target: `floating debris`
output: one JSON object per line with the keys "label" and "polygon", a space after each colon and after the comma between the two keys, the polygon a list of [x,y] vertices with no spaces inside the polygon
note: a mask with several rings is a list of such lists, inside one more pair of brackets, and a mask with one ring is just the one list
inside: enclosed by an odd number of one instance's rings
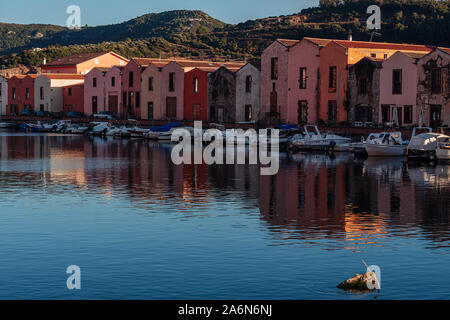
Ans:
{"label": "floating debris", "polygon": [[367,272],[363,274],[357,274],[353,277],[341,283],[337,287],[344,290],[359,291],[373,291],[380,290],[380,284],[379,279],[377,279],[376,273],[372,271],[363,260],[363,264],[367,267]]}

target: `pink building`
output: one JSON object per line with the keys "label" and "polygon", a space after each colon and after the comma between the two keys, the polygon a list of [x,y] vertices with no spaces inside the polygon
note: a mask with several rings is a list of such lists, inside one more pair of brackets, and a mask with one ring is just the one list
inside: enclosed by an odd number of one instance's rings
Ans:
{"label": "pink building", "polygon": [[105,107],[106,103],[105,90],[105,74],[110,70],[106,68],[94,68],[87,74],[85,78],[84,93],[84,104],[85,114],[89,116],[97,113],[101,111],[106,111]]}
{"label": "pink building", "polygon": [[183,120],[184,116],[184,85],[185,69],[181,65],[176,62],[171,62],[162,69],[161,78],[161,114],[163,119],[178,120]]}
{"label": "pink building", "polygon": [[146,59],[137,59],[133,58],[124,68],[122,74],[122,97],[124,108],[124,117],[135,117],[139,120],[141,117],[141,85],[142,81],[141,76],[144,69],[146,65],[142,65],[140,61]]}
{"label": "pink building", "polygon": [[317,123],[319,106],[319,87],[318,75],[320,64],[320,49],[331,41],[326,39],[306,38],[289,48],[288,73],[288,85],[287,122],[295,124]]}
{"label": "pink building", "polygon": [[379,123],[384,124],[392,121],[395,108],[397,108],[399,125],[415,125],[419,123],[419,116],[420,110],[418,110],[416,101],[417,97],[418,72],[417,63],[418,59],[425,55],[425,53],[408,53],[399,51],[394,54],[388,59],[383,62],[380,77],[380,88]]}
{"label": "pink building", "polygon": [[261,59],[261,120],[268,124],[282,122],[287,122],[288,118],[288,79],[289,57],[289,50],[299,42],[298,40],[290,40],[278,39],[264,50]]}
{"label": "pink building", "polygon": [[115,66],[107,71],[104,77],[104,85],[106,104],[107,111],[108,111],[121,117],[124,111],[123,108],[123,100],[121,86],[122,88],[122,71],[125,67],[117,67]]}

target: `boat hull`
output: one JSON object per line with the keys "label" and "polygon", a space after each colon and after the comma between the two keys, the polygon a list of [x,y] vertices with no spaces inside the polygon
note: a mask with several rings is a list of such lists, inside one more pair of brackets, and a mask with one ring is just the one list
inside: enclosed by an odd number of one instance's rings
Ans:
{"label": "boat hull", "polygon": [[404,156],[406,153],[406,147],[404,146],[379,145],[372,144],[365,144],[365,148],[367,153],[369,157],[373,157],[377,156],[381,157]]}
{"label": "boat hull", "polygon": [[437,149],[436,152],[436,157],[438,160],[445,161],[450,161],[450,149]]}

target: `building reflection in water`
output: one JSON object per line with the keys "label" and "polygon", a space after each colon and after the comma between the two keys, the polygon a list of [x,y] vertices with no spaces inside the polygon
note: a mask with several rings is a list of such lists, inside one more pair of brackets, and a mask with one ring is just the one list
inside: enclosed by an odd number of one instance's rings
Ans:
{"label": "building reflection in water", "polygon": [[48,188],[47,192],[58,192],[62,187],[88,192],[104,198],[123,197],[142,207],[151,204],[170,203],[171,207],[187,214],[216,202],[233,202],[244,208],[259,212],[264,226],[278,239],[319,239],[342,240],[342,246],[357,251],[360,244],[376,244],[382,239],[387,239],[393,231],[407,237],[418,229],[438,246],[449,242],[448,222],[450,191],[450,167],[445,165],[429,166],[416,166],[406,163],[405,159],[370,159],[366,161],[355,160],[352,155],[339,154],[334,158],[318,154],[283,155],[279,173],[275,176],[260,176],[259,167],[254,165],[187,165],[175,166],[171,160],[171,146],[136,140],[121,140],[72,136],[0,135],[0,186],[15,186],[18,193],[21,188]]}

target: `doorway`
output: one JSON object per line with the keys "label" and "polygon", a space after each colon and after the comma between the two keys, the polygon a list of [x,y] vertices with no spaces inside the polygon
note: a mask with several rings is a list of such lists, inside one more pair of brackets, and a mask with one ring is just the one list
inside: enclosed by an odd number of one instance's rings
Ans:
{"label": "doorway", "polygon": [[433,127],[440,127],[442,124],[442,117],[441,113],[442,109],[441,105],[430,105],[430,126]]}

